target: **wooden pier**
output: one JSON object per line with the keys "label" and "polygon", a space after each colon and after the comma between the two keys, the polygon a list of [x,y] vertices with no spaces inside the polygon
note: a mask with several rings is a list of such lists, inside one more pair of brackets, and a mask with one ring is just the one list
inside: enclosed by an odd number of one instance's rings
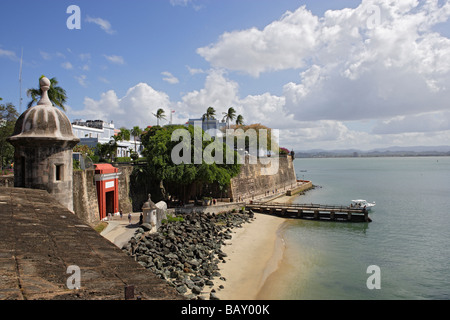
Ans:
{"label": "wooden pier", "polygon": [[314,204],[289,204],[261,202],[252,202],[245,207],[256,212],[274,214],[278,214],[287,217],[293,217],[310,220],[336,221],[351,222],[372,222],[367,210],[363,208],[358,208],[346,206],[337,206]]}

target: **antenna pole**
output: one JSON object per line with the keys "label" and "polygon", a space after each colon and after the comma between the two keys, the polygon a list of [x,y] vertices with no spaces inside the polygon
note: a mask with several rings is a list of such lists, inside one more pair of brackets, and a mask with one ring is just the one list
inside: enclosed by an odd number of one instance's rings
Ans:
{"label": "antenna pole", "polygon": [[22,73],[23,55],[23,48],[22,48],[20,64],[19,79],[19,87],[20,93],[19,91],[20,96],[19,105],[19,114],[23,113],[22,112]]}

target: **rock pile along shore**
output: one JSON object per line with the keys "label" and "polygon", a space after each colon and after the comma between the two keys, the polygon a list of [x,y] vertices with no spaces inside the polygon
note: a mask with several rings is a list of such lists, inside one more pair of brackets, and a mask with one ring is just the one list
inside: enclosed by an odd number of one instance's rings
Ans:
{"label": "rock pile along shore", "polygon": [[159,228],[157,233],[149,234],[146,226],[138,229],[128,244],[124,246],[123,250],[134,257],[136,261],[173,285],[179,293],[190,299],[207,299],[208,291],[210,300],[218,299],[215,291],[222,289],[223,285],[213,289],[214,284],[212,280],[217,277],[226,282],[219,272],[219,263],[225,263],[226,254],[221,250],[222,246],[226,245],[225,241],[232,238],[232,229],[242,227],[242,223],[250,223],[254,218],[254,213],[250,212],[213,214],[207,213],[193,213],[181,215],[174,219],[170,219]]}

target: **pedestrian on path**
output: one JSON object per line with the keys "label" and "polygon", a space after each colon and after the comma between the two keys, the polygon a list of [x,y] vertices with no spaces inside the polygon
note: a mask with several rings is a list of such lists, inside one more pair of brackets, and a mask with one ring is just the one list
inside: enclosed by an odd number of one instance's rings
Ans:
{"label": "pedestrian on path", "polygon": [[130,214],[129,212],[128,217],[129,224],[131,224],[131,212]]}

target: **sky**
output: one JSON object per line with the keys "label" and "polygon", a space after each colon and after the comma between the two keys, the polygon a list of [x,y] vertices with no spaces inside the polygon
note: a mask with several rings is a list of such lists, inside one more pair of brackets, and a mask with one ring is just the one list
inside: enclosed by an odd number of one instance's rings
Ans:
{"label": "sky", "polygon": [[[200,118],[209,106],[215,108],[218,120],[230,106],[243,116],[246,124],[258,123],[280,130],[280,145],[290,150],[299,151],[314,149],[369,149],[392,146],[431,146],[450,145],[450,0],[307,0],[151,0],[129,1],[121,0],[71,1],[57,0],[35,1],[0,1],[0,96],[4,102],[10,102],[23,112],[31,99],[25,94],[28,88],[37,88],[40,75],[55,77],[68,94],[66,114],[72,122],[76,119],[114,121],[116,127],[146,127],[157,123],[153,115],[159,107],[166,111],[168,122],[173,109],[173,123],[183,124],[190,118]],[[79,14],[71,9],[73,4],[79,8]],[[22,59],[22,86],[19,80]]]}

